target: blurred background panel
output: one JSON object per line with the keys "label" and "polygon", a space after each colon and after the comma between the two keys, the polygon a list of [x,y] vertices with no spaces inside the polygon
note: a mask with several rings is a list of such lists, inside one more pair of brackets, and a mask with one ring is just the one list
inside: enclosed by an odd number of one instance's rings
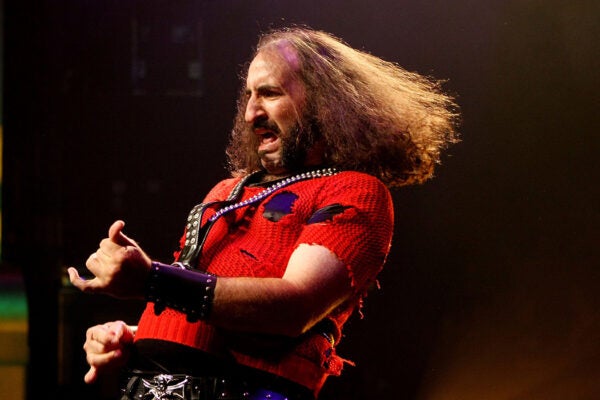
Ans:
{"label": "blurred background panel", "polygon": [[21,292],[20,338],[0,347],[1,361],[22,343],[22,390],[10,392],[17,398],[93,398],[93,391],[81,384],[86,365],[81,347],[87,326],[118,317],[134,323],[141,305],[75,292],[64,279],[67,265],[83,266],[114,219],[125,219],[127,233],[138,240],[154,258],[169,262],[189,211],[216,181],[226,176],[224,150],[232,123],[241,74],[260,32],[288,24],[304,24],[333,33],[351,45],[400,64],[407,69],[446,80],[445,88],[456,95],[463,112],[462,142],[450,148],[431,183],[395,191],[396,229],[392,253],[380,278],[381,288],[370,293],[363,310],[364,318],[352,318],[338,352],[357,364],[327,383],[322,398],[335,400],[408,399],[431,400],[596,399],[600,394],[600,278],[599,99],[599,2],[591,0],[503,1],[321,1],[213,0],[147,1],[3,0],[3,83],[2,278],[15,275],[24,289],[2,289],[2,294]]}

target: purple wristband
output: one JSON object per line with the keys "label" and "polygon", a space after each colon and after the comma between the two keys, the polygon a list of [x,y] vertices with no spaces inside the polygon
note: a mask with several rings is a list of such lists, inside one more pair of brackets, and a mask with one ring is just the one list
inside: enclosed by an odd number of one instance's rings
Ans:
{"label": "purple wristband", "polygon": [[154,304],[155,314],[159,314],[167,307],[186,313],[188,321],[193,322],[207,319],[211,312],[217,278],[216,276],[203,272],[190,270],[173,265],[168,265],[153,261],[146,287],[146,299]]}

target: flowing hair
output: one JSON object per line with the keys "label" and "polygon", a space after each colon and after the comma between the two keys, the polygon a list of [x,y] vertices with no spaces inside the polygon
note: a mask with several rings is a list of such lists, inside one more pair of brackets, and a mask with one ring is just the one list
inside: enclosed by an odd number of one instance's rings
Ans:
{"label": "flowing hair", "polygon": [[[421,183],[432,177],[435,164],[440,162],[440,152],[450,144],[458,141],[458,107],[452,97],[442,92],[441,82],[406,70],[394,63],[388,62],[365,52],[352,48],[331,34],[302,27],[293,27],[270,32],[261,36],[255,54],[283,43],[297,52],[299,67],[295,72],[305,86],[307,97],[303,114],[311,129],[311,133],[325,144],[324,165],[368,173],[377,177],[390,187]],[[227,153],[231,172],[235,175],[246,174],[261,168],[253,136],[244,118],[247,100],[242,91],[237,104],[237,113]]]}

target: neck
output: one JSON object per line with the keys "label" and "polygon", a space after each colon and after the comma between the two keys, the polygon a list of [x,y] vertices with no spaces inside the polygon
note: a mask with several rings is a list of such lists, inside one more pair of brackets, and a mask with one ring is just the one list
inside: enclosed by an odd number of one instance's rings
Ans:
{"label": "neck", "polygon": [[291,175],[290,173],[273,174],[265,173],[265,175],[264,173],[260,179],[261,183],[274,181],[280,179],[285,178]]}
{"label": "neck", "polygon": [[303,167],[299,168],[292,171],[286,171],[278,173],[271,173],[265,170],[263,174],[260,178],[260,182],[262,183],[274,181],[285,178],[295,175],[310,171],[313,171],[324,167],[321,165],[306,165]]}

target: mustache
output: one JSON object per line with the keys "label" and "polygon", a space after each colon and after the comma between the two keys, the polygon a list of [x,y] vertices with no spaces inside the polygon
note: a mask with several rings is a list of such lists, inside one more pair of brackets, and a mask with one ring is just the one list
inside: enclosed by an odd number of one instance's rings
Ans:
{"label": "mustache", "polygon": [[263,119],[261,120],[253,121],[255,122],[251,125],[252,130],[259,129],[259,128],[272,131],[276,134],[280,134],[280,130],[278,126],[274,122],[270,121],[267,119]]}

